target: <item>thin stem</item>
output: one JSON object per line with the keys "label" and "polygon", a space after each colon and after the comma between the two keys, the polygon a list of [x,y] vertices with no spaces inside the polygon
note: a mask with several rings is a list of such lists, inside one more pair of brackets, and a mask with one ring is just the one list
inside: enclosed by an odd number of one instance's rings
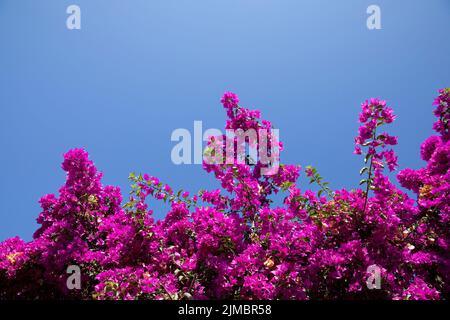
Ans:
{"label": "thin stem", "polygon": [[[373,163],[373,155],[371,155],[370,160],[370,164],[368,172],[368,176],[366,189],[365,200],[364,205],[363,212],[365,214],[368,201],[369,192],[370,190],[372,173]],[[376,135],[376,129],[375,127],[374,132],[372,137],[372,141],[375,141]]]}
{"label": "thin stem", "polygon": [[368,196],[370,187],[370,184],[372,172],[372,167],[373,157],[371,157],[371,161],[370,163],[368,177],[366,189],[365,200],[364,206],[363,213],[365,213],[367,205],[368,200]]}
{"label": "thin stem", "polygon": [[331,198],[335,197],[334,196],[332,192],[330,192],[330,189],[324,186],[321,182],[317,181],[316,180],[317,185]]}
{"label": "thin stem", "polygon": [[161,286],[165,292],[169,297],[170,300],[174,300],[172,296],[168,291],[164,285],[162,283]]}

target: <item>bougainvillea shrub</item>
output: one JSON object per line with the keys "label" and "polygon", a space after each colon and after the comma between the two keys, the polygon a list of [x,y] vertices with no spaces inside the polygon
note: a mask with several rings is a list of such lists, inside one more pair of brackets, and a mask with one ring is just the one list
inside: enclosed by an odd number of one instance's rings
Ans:
{"label": "bougainvillea shrub", "polygon": [[[387,172],[397,170],[397,157],[393,149],[398,139],[385,131],[396,117],[384,100],[372,99],[364,102],[359,117],[360,125],[354,153],[361,156],[362,164],[360,185],[351,190],[331,190],[315,168],[283,164],[271,175],[261,175],[261,163],[209,161],[202,166],[220,181],[222,189],[204,190],[194,195],[184,191],[177,192],[154,176],[131,173],[132,194],[124,203],[120,188],[101,184],[102,176],[83,149],[73,149],[65,154],[62,169],[67,172],[67,179],[57,195],[46,195],[39,200],[42,210],[37,220],[40,226],[30,243],[15,237],[0,243],[0,299],[449,299],[450,262],[449,251],[449,182],[450,134],[448,126],[450,115],[450,89],[443,89],[434,103],[437,120],[433,127],[436,132],[421,145],[420,156],[427,164],[419,170],[404,169],[397,176],[400,185],[416,196],[412,198],[389,180]],[[236,94],[226,92],[221,101],[228,114],[226,129],[272,128],[270,121],[260,119],[260,113],[240,107]],[[67,285],[67,268],[71,265],[79,266],[81,273],[81,289],[70,290]],[[171,208],[163,220],[155,220],[149,207],[154,200],[170,202]],[[368,266],[379,266],[381,278],[380,288],[368,289]],[[301,171],[320,191],[314,192],[296,183]],[[216,149],[221,137],[211,137],[207,150]],[[281,195],[285,198],[282,205],[273,199]],[[284,145],[276,140],[281,153]]]}

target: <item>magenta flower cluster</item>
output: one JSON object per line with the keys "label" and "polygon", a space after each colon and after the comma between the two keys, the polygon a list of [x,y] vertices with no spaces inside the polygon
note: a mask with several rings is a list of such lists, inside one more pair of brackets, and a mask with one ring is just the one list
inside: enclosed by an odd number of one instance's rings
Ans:
{"label": "magenta flower cluster", "polygon": [[[46,195],[39,200],[42,210],[37,220],[40,226],[30,243],[15,237],[0,243],[0,299],[449,299],[450,279],[449,237],[450,185],[449,163],[450,151],[449,133],[450,89],[443,89],[434,103],[438,120],[433,126],[438,135],[429,138],[422,144],[420,153],[427,166],[418,170],[406,169],[397,173],[399,184],[416,195],[412,198],[390,181],[385,170],[396,171],[398,158],[392,148],[397,142],[397,138],[379,130],[396,119],[391,108],[378,98],[364,101],[359,119],[361,124],[356,141],[355,153],[363,155],[365,164],[360,173],[363,177],[360,188],[331,190],[315,168],[306,167],[304,177],[317,186],[317,191],[300,189],[300,166],[282,164],[274,175],[260,175],[261,162],[204,164],[204,169],[214,174],[221,184],[221,189],[201,191],[192,195],[186,191],[176,191],[149,174],[131,174],[132,193],[124,204],[119,188],[101,184],[102,176],[83,149],[74,149],[65,154],[62,167],[67,173],[66,183],[60,188],[58,196]],[[236,94],[226,92],[221,101],[228,114],[226,127],[234,129],[271,128],[271,122],[260,119],[260,113],[240,107]],[[81,272],[81,289],[70,290],[66,285],[68,265],[79,265]],[[163,220],[155,220],[150,209],[153,200],[169,202],[171,208]],[[376,265],[380,269],[381,289],[369,289],[365,282],[369,278],[368,267]],[[280,204],[273,200],[281,194],[285,201]]]}

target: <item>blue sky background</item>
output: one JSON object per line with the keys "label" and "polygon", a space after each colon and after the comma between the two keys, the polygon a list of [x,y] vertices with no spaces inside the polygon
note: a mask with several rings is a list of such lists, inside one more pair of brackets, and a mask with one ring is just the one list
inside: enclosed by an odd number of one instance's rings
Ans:
{"label": "blue sky background", "polygon": [[[17,235],[29,240],[37,226],[35,219],[40,211],[38,200],[44,194],[56,192],[66,177],[60,167],[63,153],[73,147],[85,147],[104,176],[104,184],[120,185],[126,194],[129,190],[127,178],[130,171],[150,173],[178,188],[197,190],[203,187],[218,187],[214,177],[203,172],[200,165],[178,166],[171,163],[170,152],[175,143],[170,141],[171,132],[178,127],[193,130],[193,120],[202,120],[205,128],[223,128],[226,115],[218,101],[224,91],[231,90],[239,94],[243,105],[261,109],[264,118],[270,119],[278,127],[286,148],[282,162],[316,166],[334,188],[357,187],[362,159],[352,154],[354,137],[358,126],[357,119],[361,101],[370,97],[383,97],[394,107],[398,118],[391,131],[399,136],[398,152],[400,168],[419,168],[424,164],[419,157],[419,144],[432,133],[432,101],[438,89],[450,85],[450,1],[446,0],[354,0],[350,1],[318,0],[151,0],[76,0],[0,0],[0,200],[0,240]],[[366,27],[366,8],[371,4],[380,5],[382,12],[382,30],[369,31]],[[82,29],[70,31],[66,27],[66,8],[71,4],[80,5],[82,13]],[[157,218],[165,215],[162,207],[155,205]],[[306,178],[299,180],[304,189]]]}

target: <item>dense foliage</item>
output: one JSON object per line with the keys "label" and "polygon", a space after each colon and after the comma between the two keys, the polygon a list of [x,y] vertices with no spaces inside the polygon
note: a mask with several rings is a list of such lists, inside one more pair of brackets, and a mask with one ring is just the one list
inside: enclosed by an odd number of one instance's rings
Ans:
{"label": "dense foliage", "polygon": [[[384,172],[396,170],[397,158],[392,148],[398,140],[380,129],[396,120],[393,112],[383,100],[373,99],[363,102],[359,120],[361,124],[354,153],[363,155],[365,165],[361,170],[361,188],[333,191],[313,167],[305,167],[305,175],[320,191],[300,190],[297,181],[301,170],[299,166],[282,164],[274,175],[261,175],[261,163],[204,163],[203,167],[220,181],[222,189],[201,192],[192,196],[187,192],[176,192],[153,176],[131,174],[132,190],[129,200],[123,205],[121,191],[117,187],[101,185],[102,176],[83,149],[74,149],[65,154],[62,167],[67,173],[66,183],[59,189],[59,196],[47,195],[40,199],[42,211],[37,220],[40,226],[30,243],[15,237],[0,243],[0,299],[80,298],[85,299],[204,299],[449,299],[450,262],[449,255],[449,181],[450,134],[448,126],[450,115],[450,89],[443,89],[434,103],[437,120],[433,127],[438,134],[427,139],[422,145],[420,155],[427,165],[419,170],[405,169],[397,174],[398,182],[417,196],[412,199],[392,183]],[[271,129],[271,122],[260,119],[260,113],[240,107],[237,95],[226,93],[221,100],[228,114],[226,128],[231,129]],[[149,208],[149,198],[170,202],[171,208],[164,219],[155,221]],[[80,290],[69,290],[66,285],[68,265],[77,265],[81,267],[82,285]],[[367,267],[375,264],[381,268],[381,289],[369,290],[366,285]],[[283,204],[274,203],[275,194],[285,194]],[[209,148],[221,139],[211,138]]]}

